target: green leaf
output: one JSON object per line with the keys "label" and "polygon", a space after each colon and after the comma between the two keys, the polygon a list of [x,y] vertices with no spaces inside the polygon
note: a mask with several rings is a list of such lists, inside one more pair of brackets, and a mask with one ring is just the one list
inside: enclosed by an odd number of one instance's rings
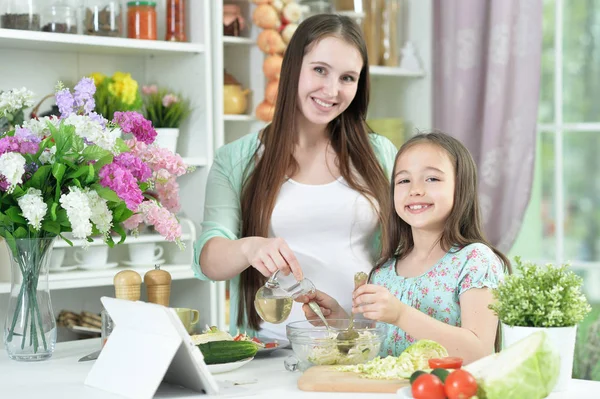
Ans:
{"label": "green leaf", "polygon": [[29,234],[28,230],[21,226],[17,228],[14,233],[14,237],[17,239],[28,238]]}
{"label": "green leaf", "polygon": [[20,214],[22,213],[21,209],[17,206],[13,206],[8,209],[7,208],[6,214],[10,219],[13,223],[15,223],[27,225],[27,220]]}
{"label": "green leaf", "polygon": [[113,221],[116,225],[116,223],[121,223],[131,217],[134,213],[133,211],[129,210],[124,202],[122,202],[112,211],[113,213]]}
{"label": "green leaf", "polygon": [[57,210],[58,204],[57,202],[52,202],[50,206],[49,205],[50,212],[50,216],[52,221],[56,221],[57,219],[56,208]]}
{"label": "green leaf", "polygon": [[13,228],[13,223],[10,217],[3,213],[0,213],[0,226],[8,227],[11,231]]}
{"label": "green leaf", "polygon": [[11,250],[12,253],[16,255],[17,253],[16,243],[15,238],[9,231],[6,231],[4,237],[7,243],[7,244]]}
{"label": "green leaf", "polygon": [[86,184],[90,184],[96,177],[95,169],[94,168],[93,164],[89,163],[91,164],[88,164],[88,173],[86,178],[85,181]]}
{"label": "green leaf", "polygon": [[62,182],[63,177],[66,171],[66,167],[64,164],[60,163],[57,162],[52,165],[52,175],[56,178],[57,182],[57,186],[60,186]]}
{"label": "green leaf", "polygon": [[49,175],[52,169],[51,165],[41,165],[38,169],[33,175],[29,181],[27,186],[40,189],[46,185],[48,180]]}
{"label": "green leaf", "polygon": [[111,154],[109,155],[107,155],[101,158],[96,162],[94,164],[94,168],[97,173],[103,166],[104,166],[113,162],[113,155]]}
{"label": "green leaf", "polygon": [[84,142],[83,138],[75,134],[73,136],[73,140],[72,151],[79,154],[80,153],[84,150]]}
{"label": "green leaf", "polygon": [[107,200],[107,201],[116,202],[120,202],[122,201],[114,191],[106,187],[104,187],[97,183],[94,184],[90,187],[97,192],[99,196]]}
{"label": "green leaf", "polygon": [[82,176],[87,173],[88,173],[88,165],[83,164],[85,165],[79,165],[75,171],[68,173],[65,179],[66,180],[77,178],[81,177]]}
{"label": "green leaf", "polygon": [[61,232],[60,237],[71,246],[73,246],[73,242],[67,238],[66,238]]}
{"label": "green leaf", "polygon": [[42,228],[43,230],[57,235],[61,233],[61,230],[60,225],[58,222],[49,220],[44,220],[42,223]]}
{"label": "green leaf", "polygon": [[83,159],[87,162],[92,161],[96,161],[104,157],[113,155],[110,152],[96,145],[90,145],[85,148],[82,153]]}
{"label": "green leaf", "polygon": [[126,238],[126,232],[122,226],[120,225],[115,225],[114,227],[113,225],[113,230],[119,234],[121,238],[118,244],[120,244],[124,242]]}
{"label": "green leaf", "polygon": [[56,149],[56,158],[59,159],[70,151],[73,145],[74,127],[71,125],[66,125],[63,120],[60,125],[60,127],[53,132],[52,135],[55,141]]}
{"label": "green leaf", "polygon": [[56,214],[56,220],[61,226],[70,227],[71,227],[71,224],[68,218],[66,210],[62,208],[59,208]]}
{"label": "green leaf", "polygon": [[123,139],[119,138],[117,138],[116,143],[116,148],[119,153],[127,152],[131,151],[129,147]]}

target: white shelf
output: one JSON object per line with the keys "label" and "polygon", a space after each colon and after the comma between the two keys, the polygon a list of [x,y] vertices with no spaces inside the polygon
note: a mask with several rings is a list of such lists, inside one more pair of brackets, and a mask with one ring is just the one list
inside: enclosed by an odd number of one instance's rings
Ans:
{"label": "white shelf", "polygon": [[70,34],[17,30],[0,28],[0,48],[9,48],[23,50],[31,50],[61,52],[81,52],[93,53],[139,55],[184,54],[192,54],[203,53],[205,49],[204,45],[195,43],[186,43],[118,38]]}
{"label": "white shelf", "polygon": [[223,116],[223,120],[226,121],[246,121],[250,122],[258,120],[252,115],[245,115],[247,114],[236,115],[224,114]]}
{"label": "white shelf", "polygon": [[[84,270],[77,270],[59,273],[49,273],[49,284],[50,290],[77,288],[94,287],[113,285],[113,279],[116,274],[123,270],[134,270],[138,272],[143,279],[145,272],[152,270],[150,267],[146,269],[119,266],[114,268],[103,270],[94,271]],[[193,272],[190,264],[179,264],[171,265],[161,265],[161,270],[167,271],[171,274],[172,280],[178,280],[189,279],[193,277]],[[0,294],[9,293],[11,284],[3,281],[0,285]]]}
{"label": "white shelf", "polygon": [[255,40],[251,39],[252,38],[241,37],[227,36],[223,36],[223,44],[226,45],[247,45],[251,46],[256,44]]}
{"label": "white shelf", "polygon": [[[166,242],[164,237],[158,234],[145,234],[147,235],[131,236],[127,236],[125,242],[119,245],[135,244],[138,243],[162,242]],[[94,241],[88,243],[84,240],[78,239],[72,240],[73,247],[80,247],[87,243],[90,246],[97,246],[106,245],[101,238],[95,238]],[[59,238],[58,238],[53,248],[67,248],[72,247],[67,242]],[[182,234],[181,241],[192,240],[196,238],[192,238],[191,234]],[[120,240],[120,236],[116,237],[112,237],[116,244]]]}
{"label": "white shelf", "polygon": [[416,71],[408,70],[397,67],[373,66],[369,66],[369,71],[371,76],[384,76],[407,77],[424,77],[425,75],[423,71]]}
{"label": "white shelf", "polygon": [[206,158],[204,157],[184,157],[183,160],[186,165],[191,166],[202,167],[207,166],[208,163]]}

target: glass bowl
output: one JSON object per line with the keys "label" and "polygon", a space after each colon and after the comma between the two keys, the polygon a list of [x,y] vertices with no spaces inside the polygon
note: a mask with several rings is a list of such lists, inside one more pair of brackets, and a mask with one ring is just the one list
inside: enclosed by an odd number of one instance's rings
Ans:
{"label": "glass bowl", "polygon": [[[296,356],[301,364],[300,368],[304,369],[313,365],[348,365],[365,363],[374,358],[378,355],[387,331],[387,325],[370,320],[362,319],[355,320],[353,329],[360,335],[355,341],[337,341],[337,335],[348,328],[349,319],[335,319],[327,320],[330,327],[329,331],[319,319],[291,322],[286,327],[286,334]],[[339,344],[351,346],[348,353],[341,352],[338,348]]]}

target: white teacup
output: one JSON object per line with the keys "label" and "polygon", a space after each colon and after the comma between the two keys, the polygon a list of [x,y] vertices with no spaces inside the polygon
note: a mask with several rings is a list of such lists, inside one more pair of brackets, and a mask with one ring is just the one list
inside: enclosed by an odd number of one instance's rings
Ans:
{"label": "white teacup", "polygon": [[59,269],[62,265],[64,260],[65,254],[65,250],[63,249],[59,249],[53,248],[51,252],[49,266],[50,269]]}
{"label": "white teacup", "polygon": [[131,262],[136,263],[151,263],[160,259],[164,251],[162,247],[153,242],[148,243],[144,243],[132,244],[128,246],[129,251],[129,255]]}
{"label": "white teacup", "polygon": [[79,249],[74,252],[74,257],[77,263],[84,265],[98,265],[107,264],[108,258],[108,247],[103,245],[101,246],[91,246],[85,249]]}

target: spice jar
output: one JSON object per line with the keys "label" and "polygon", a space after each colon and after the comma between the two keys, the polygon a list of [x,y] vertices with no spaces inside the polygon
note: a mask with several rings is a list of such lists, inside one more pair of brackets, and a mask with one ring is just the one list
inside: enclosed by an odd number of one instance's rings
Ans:
{"label": "spice jar", "polygon": [[64,33],[77,34],[77,19],[75,11],[65,0],[58,0],[46,8],[41,16],[41,23],[42,25],[41,30],[47,32]]}
{"label": "spice jar", "polygon": [[144,276],[144,283],[147,288],[148,302],[159,304],[165,306],[169,306],[171,286],[171,281],[172,279],[171,274],[167,271],[161,270],[159,265],[156,265],[154,270],[148,271]]}
{"label": "spice jar", "polygon": [[9,29],[25,30],[40,31],[40,16],[36,0],[27,1],[19,0],[5,0],[0,2],[0,6],[3,8],[0,11],[0,28]]}
{"label": "spice jar", "polygon": [[83,32],[87,35],[113,37],[122,37],[122,13],[121,6],[119,1],[96,0],[86,0],[85,13],[83,23]]}
{"label": "spice jar", "polygon": [[127,19],[128,37],[136,39],[155,40],[157,39],[157,26],[156,1],[131,1],[127,3]]}
{"label": "spice jar", "polygon": [[185,7],[185,0],[167,0],[167,5],[166,36],[165,41],[172,41],[183,42],[187,41],[185,30],[185,20],[186,16]]}

